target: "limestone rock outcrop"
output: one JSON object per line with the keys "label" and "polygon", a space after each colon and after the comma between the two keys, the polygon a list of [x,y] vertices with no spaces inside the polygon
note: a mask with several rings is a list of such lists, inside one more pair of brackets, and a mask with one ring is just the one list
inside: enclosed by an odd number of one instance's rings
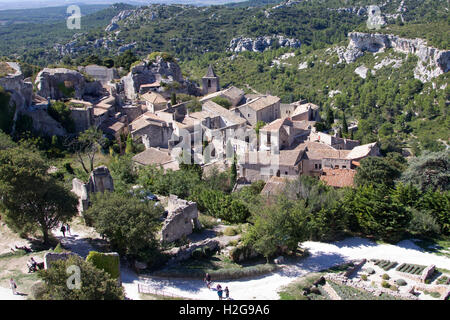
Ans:
{"label": "limestone rock outcrop", "polygon": [[287,38],[281,35],[275,35],[269,36],[259,37],[255,39],[242,37],[233,38],[230,42],[228,50],[230,51],[237,52],[249,51],[258,52],[262,52],[267,49],[271,48],[275,44],[276,40],[280,46],[283,47],[300,48],[301,44],[299,40],[291,38]]}
{"label": "limestone rock outcrop", "polygon": [[77,71],[63,68],[44,68],[37,76],[35,82],[38,92],[37,92],[40,96],[57,100],[67,97],[67,95],[61,90],[63,86],[68,90],[73,90],[73,97],[77,99],[82,99],[86,88],[86,82],[84,76]]}
{"label": "limestone rock outcrop", "polygon": [[409,39],[403,38],[393,35],[374,33],[376,34],[353,32],[349,34],[350,42],[345,52],[338,52],[340,59],[344,60],[348,63],[352,63],[366,52],[377,52],[386,48],[392,48],[396,51],[406,54],[412,54],[418,57],[418,63],[414,73],[415,78],[423,82],[427,82],[440,75],[447,72],[450,68],[450,51],[446,50],[441,50],[427,45],[426,41],[422,39]]}
{"label": "limestone rock outcrop", "polygon": [[197,95],[197,89],[191,82],[184,80],[179,65],[173,61],[166,61],[161,57],[158,56],[154,62],[146,60],[137,65],[132,67],[129,74],[121,79],[123,85],[123,89],[126,97],[131,100],[136,99],[141,85],[155,82],[168,83],[178,82],[180,85],[176,92],[178,92]]}
{"label": "limestone rock outcrop", "polygon": [[16,106],[16,111],[22,111],[26,107],[30,106],[32,102],[32,93],[33,87],[31,82],[24,81],[24,77],[21,71],[19,64],[14,62],[6,62],[9,66],[15,72],[5,75],[4,77],[0,77],[0,86],[7,92],[11,93],[10,104]]}

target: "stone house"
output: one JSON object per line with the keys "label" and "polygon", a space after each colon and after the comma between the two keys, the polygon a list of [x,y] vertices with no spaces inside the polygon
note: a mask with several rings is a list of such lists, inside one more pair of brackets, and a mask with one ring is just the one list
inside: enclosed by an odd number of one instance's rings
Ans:
{"label": "stone house", "polygon": [[141,96],[141,98],[146,104],[147,110],[153,113],[167,108],[168,101],[167,103],[167,101],[161,94],[153,92],[147,92]]}
{"label": "stone house", "polygon": [[306,139],[310,133],[313,125],[309,122],[303,121],[292,121],[291,118],[281,118],[283,119],[278,119],[266,125],[259,130],[260,146],[260,150],[273,150],[280,149],[278,150],[286,149],[292,146],[295,141],[300,140],[302,141]]}
{"label": "stone house", "polygon": [[342,138],[341,138],[325,133],[317,131],[313,128],[309,137],[308,140],[312,142],[316,142],[324,144],[340,150],[351,150],[356,147],[360,145],[360,141]]}
{"label": "stone house", "polygon": [[169,151],[167,149],[163,149],[151,147],[136,155],[132,159],[136,166],[145,166],[156,165],[157,167],[161,167],[165,170],[171,169],[175,171],[179,169],[179,164],[177,160],[173,158]]}
{"label": "stone house", "polygon": [[246,119],[248,123],[252,126],[256,125],[258,121],[262,121],[266,123],[269,123],[279,118],[280,118],[280,98],[275,96],[267,95],[259,96],[234,109],[235,113],[242,117]]}
{"label": "stone house", "polygon": [[142,139],[147,148],[152,147],[159,147],[168,148],[168,142],[171,138],[174,130],[172,123],[168,123],[162,119],[157,115],[150,112],[146,112],[130,123],[128,130],[130,132],[133,139],[134,140]]}
{"label": "stone house", "polygon": [[143,95],[144,94],[148,92],[157,92],[161,89],[161,85],[160,81],[156,81],[152,83],[142,84],[139,89],[139,94]]}
{"label": "stone house", "polygon": [[244,101],[245,92],[237,87],[232,86],[228,88],[220,91],[209,94],[200,99],[200,102],[203,103],[207,101],[211,100],[217,97],[221,97],[226,99],[231,103],[232,107],[236,107],[237,106],[243,101]]}

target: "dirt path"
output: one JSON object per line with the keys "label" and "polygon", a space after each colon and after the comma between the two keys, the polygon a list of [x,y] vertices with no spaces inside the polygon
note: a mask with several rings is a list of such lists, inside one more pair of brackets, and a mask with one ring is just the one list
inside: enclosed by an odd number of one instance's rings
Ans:
{"label": "dirt path", "polygon": [[[230,281],[220,281],[222,287],[228,286],[230,290],[230,296],[235,300],[248,299],[279,300],[278,292],[281,288],[299,277],[311,272],[315,272],[355,259],[372,258],[426,265],[434,264],[438,267],[450,269],[450,258],[425,252],[411,241],[403,241],[396,245],[378,244],[365,239],[357,238],[349,238],[343,241],[332,243],[308,242],[303,243],[303,247],[308,248],[312,255],[299,262],[287,265],[283,269],[268,275],[261,276],[250,279],[245,279]],[[218,299],[216,292],[208,289],[201,280],[164,279],[156,278],[150,278],[144,281],[155,290],[163,290],[169,293],[187,298],[213,300]]]}

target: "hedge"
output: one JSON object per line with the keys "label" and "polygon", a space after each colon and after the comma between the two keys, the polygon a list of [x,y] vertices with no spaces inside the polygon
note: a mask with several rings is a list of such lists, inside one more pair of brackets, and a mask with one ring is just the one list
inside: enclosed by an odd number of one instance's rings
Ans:
{"label": "hedge", "polygon": [[120,261],[118,255],[107,254],[94,251],[90,251],[86,259],[88,261],[92,263],[96,267],[103,270],[109,274],[110,274],[113,279],[118,279],[120,275]]}

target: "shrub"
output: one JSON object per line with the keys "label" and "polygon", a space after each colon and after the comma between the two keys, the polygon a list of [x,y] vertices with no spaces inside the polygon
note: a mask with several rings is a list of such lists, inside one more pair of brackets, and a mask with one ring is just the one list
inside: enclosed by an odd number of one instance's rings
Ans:
{"label": "shrub", "polygon": [[390,278],[391,277],[387,274],[383,274],[382,277],[383,280],[389,280]]}
{"label": "shrub", "polygon": [[33,300],[42,300],[46,290],[45,285],[43,282],[40,281],[33,284],[30,289],[30,295]]}
{"label": "shrub", "polygon": [[61,244],[62,243],[58,243],[54,249],[53,251],[57,253],[62,253],[66,251],[67,250],[64,250]]}
{"label": "shrub", "polygon": [[394,285],[391,285],[389,288],[394,291],[398,291],[398,287]]}
{"label": "shrub", "polygon": [[362,274],[361,277],[361,278],[363,281],[367,281],[368,280],[368,276],[366,274]]}
{"label": "shrub", "polygon": [[86,261],[90,262],[96,267],[108,273],[113,279],[118,279],[120,275],[120,261],[118,255],[107,254],[94,251],[90,251],[86,259]]}
{"label": "shrub", "polygon": [[196,248],[191,254],[192,258],[197,259],[199,259],[203,257],[204,256],[204,252],[203,252],[202,248]]}
{"label": "shrub", "polygon": [[227,227],[224,231],[224,235],[229,236],[233,236],[238,234],[238,230],[235,228],[231,227]]}
{"label": "shrub", "polygon": [[396,280],[397,285],[402,286],[408,285],[407,284],[407,282],[403,279],[400,279]]}
{"label": "shrub", "polygon": [[382,287],[386,288],[390,288],[391,285],[386,281],[384,279],[381,284],[382,286]]}

